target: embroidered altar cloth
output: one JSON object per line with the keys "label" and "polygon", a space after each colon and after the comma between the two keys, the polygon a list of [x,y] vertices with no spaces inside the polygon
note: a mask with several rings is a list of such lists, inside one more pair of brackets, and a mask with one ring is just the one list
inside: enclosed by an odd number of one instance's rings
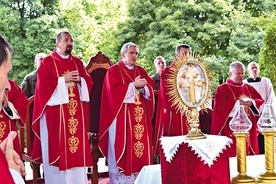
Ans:
{"label": "embroidered altar cloth", "polygon": [[162,184],[178,183],[185,184],[211,184],[221,184],[221,183],[225,184],[230,183],[230,175],[229,156],[228,149],[233,141],[227,137],[223,136],[210,135],[206,135],[206,139],[194,140],[185,140],[186,136],[176,136],[164,137],[160,138],[161,149],[160,152],[161,170]]}
{"label": "embroidered altar cloth", "polygon": [[183,143],[187,143],[188,145],[191,149],[201,160],[202,161],[210,167],[214,164],[214,161],[216,161],[220,154],[229,147],[232,142],[233,141],[229,138],[225,136],[207,135],[206,133],[206,139],[192,140],[186,140],[186,136],[168,136],[160,138],[161,144],[161,146],[165,155],[166,159],[167,162],[171,162],[177,153],[179,146]]}

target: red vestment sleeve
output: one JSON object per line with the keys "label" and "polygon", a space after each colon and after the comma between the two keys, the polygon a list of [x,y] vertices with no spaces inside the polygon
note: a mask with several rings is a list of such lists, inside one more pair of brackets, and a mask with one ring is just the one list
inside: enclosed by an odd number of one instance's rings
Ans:
{"label": "red vestment sleeve", "polygon": [[28,103],[28,100],[22,89],[17,85],[15,81],[9,79],[9,82],[11,86],[11,90],[8,93],[8,100],[12,103],[15,108],[17,112],[20,117],[20,119],[18,122],[20,126],[24,126],[26,118],[27,113],[26,112],[27,107]]}
{"label": "red vestment sleeve", "polygon": [[1,149],[0,150],[0,169],[1,177],[0,179],[1,183],[6,184],[14,184],[14,181],[11,174],[9,170],[8,164],[6,160],[5,156]]}

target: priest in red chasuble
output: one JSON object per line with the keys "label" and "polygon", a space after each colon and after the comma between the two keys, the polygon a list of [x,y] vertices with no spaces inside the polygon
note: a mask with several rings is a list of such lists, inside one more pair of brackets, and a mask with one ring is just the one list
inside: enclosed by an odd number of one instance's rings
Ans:
{"label": "priest in red chasuble", "polygon": [[110,183],[133,183],[137,174],[143,166],[152,164],[152,123],[151,123],[154,107],[153,81],[144,69],[136,64],[139,50],[137,45],[131,42],[130,42],[123,45],[121,52],[122,59],[116,64],[110,67],[104,80],[102,95],[99,135],[100,136],[99,143],[100,148],[103,154],[107,158],[108,164]]}
{"label": "priest in red chasuble", "polygon": [[[176,61],[174,61],[167,67],[162,71],[160,82],[160,87],[158,103],[161,103],[160,108],[163,108],[164,115],[163,113],[162,118],[161,120],[158,116],[155,126],[155,131],[153,147],[154,155],[159,155],[160,157],[160,143],[159,139],[163,136],[171,136],[186,135],[188,132],[189,128],[189,124],[187,121],[186,115],[179,112],[177,112],[177,108],[173,105],[172,100],[171,98],[170,100],[169,93],[170,89],[168,87],[168,80],[167,82],[168,77],[172,72],[172,68],[176,67],[175,66]],[[188,56],[191,52],[191,48],[189,45],[185,44],[181,44],[176,47],[175,54],[176,58],[179,58]]]}
{"label": "priest in red chasuble", "polygon": [[258,141],[257,137],[258,133],[257,126],[257,122],[259,114],[259,109],[264,101],[259,93],[251,86],[243,82],[245,69],[244,64],[238,61],[234,61],[236,62],[231,63],[229,70],[230,78],[223,84],[218,87],[215,94],[214,101],[214,110],[212,120],[211,133],[217,135],[222,135],[227,136],[233,140],[230,150],[230,156],[236,156],[236,139],[233,134],[233,131],[229,127],[229,123],[233,116],[233,112],[236,105],[244,105],[247,114],[252,123],[252,127],[249,131],[249,137],[247,140],[247,154],[259,154],[258,145]]}
{"label": "priest in red chasuble", "polygon": [[[1,111],[0,109],[0,142],[2,142],[8,135],[10,131],[14,131],[17,132],[18,128],[17,129],[17,124],[18,122],[19,126],[24,127],[25,126],[26,112],[28,101],[28,100],[22,89],[17,85],[15,81],[9,79],[9,82],[11,87],[9,91],[7,90],[5,91],[2,105],[3,107]],[[21,155],[21,149],[20,142],[18,136],[16,136],[14,140],[14,148],[18,155]]]}
{"label": "priest in red chasuble", "polygon": [[[170,86],[170,81],[168,81],[169,76],[172,75],[173,71],[177,65],[177,61],[173,61],[169,66],[164,69],[161,76],[160,85],[160,96],[165,113],[162,121],[158,121],[155,126],[156,128],[156,135],[154,141],[154,146],[155,154],[159,149],[160,151],[160,144],[159,140],[161,136],[174,136],[185,135],[189,132],[190,128],[190,126],[185,113],[183,115],[180,111],[179,113],[177,106],[173,104],[173,100],[170,96],[169,93],[171,90],[169,86]],[[188,57],[191,55],[192,49],[189,45],[185,44],[178,44],[175,50],[175,54],[176,58],[180,59],[183,58]],[[200,112],[199,118],[201,121],[201,119],[204,115],[211,116],[212,114],[211,106],[209,110],[208,108],[208,113],[207,113],[202,110]]]}
{"label": "priest in red chasuble", "polygon": [[[22,184],[24,183],[22,176],[26,176],[24,165],[19,156],[14,150],[13,141],[17,135],[17,133],[13,131],[10,131],[9,134],[6,139],[0,141],[0,171],[1,175],[0,180],[1,183],[10,184],[15,184],[13,183]],[[11,85],[8,80],[8,74],[12,69],[11,58],[12,50],[13,52],[11,45],[6,41],[4,37],[0,34],[0,110],[2,110],[3,106],[3,102],[4,94],[6,91],[10,91],[11,87]]]}
{"label": "priest in red chasuble", "polygon": [[86,167],[92,166],[92,161],[87,133],[88,119],[88,111],[89,93],[92,87],[92,79],[86,71],[83,62],[79,59],[71,54],[74,42],[71,33],[64,31],[58,34],[56,40],[56,49],[42,61],[37,73],[37,80],[34,103],[34,111],[32,127],[35,133],[34,145],[32,155],[32,160],[43,164],[46,184],[61,183],[68,184],[66,183],[83,184],[87,183]]}
{"label": "priest in red chasuble", "polygon": [[[159,128],[155,131],[157,131],[156,135],[158,136],[155,140],[159,142],[154,144],[156,145],[160,145],[159,141],[158,141],[159,139],[162,135],[167,136],[172,136],[185,135],[188,133],[189,129],[189,124],[187,121],[186,115],[185,114],[181,114],[177,109],[175,105],[173,105],[172,99],[170,99],[169,93],[170,89],[168,87],[168,80],[167,82],[168,77],[172,72],[172,68],[174,68],[177,61],[173,61],[171,65],[165,68],[162,73],[160,83],[160,95],[163,107],[165,108],[165,114],[162,122],[159,122]],[[181,44],[176,47],[175,54],[176,58],[180,58],[189,56],[191,53],[191,48],[189,45],[185,44]]]}

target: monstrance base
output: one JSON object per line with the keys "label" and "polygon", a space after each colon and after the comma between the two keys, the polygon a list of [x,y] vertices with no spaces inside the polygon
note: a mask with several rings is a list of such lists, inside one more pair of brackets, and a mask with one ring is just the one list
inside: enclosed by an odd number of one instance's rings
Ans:
{"label": "monstrance base", "polygon": [[194,129],[196,130],[191,130],[187,135],[185,139],[188,140],[193,140],[204,139],[207,137],[198,129]]}

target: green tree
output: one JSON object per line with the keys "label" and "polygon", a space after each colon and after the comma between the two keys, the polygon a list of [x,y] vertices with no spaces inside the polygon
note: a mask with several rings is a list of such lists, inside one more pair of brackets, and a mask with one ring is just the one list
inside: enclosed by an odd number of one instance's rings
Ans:
{"label": "green tree", "polygon": [[271,79],[274,89],[275,92],[276,88],[276,75],[274,70],[276,66],[275,62],[276,54],[276,20],[274,19],[270,25],[268,27],[265,32],[265,34],[263,38],[263,45],[261,51],[259,63],[261,70],[261,75],[265,76]]}
{"label": "green tree", "polygon": [[[240,0],[233,1],[227,0],[197,0],[193,1],[171,0],[164,2],[157,0],[148,0],[142,1],[132,0],[128,0],[128,6],[129,12],[127,21],[120,25],[118,34],[118,41],[121,46],[124,42],[133,41],[139,45],[141,52],[139,63],[145,67],[149,72],[154,71],[152,61],[157,55],[163,55],[169,64],[174,58],[174,49],[177,44],[182,43],[187,43],[192,46],[194,52],[206,58],[211,58],[216,59],[212,66],[219,82],[224,80],[228,75],[228,69],[222,73],[220,68],[227,68],[232,61],[239,60],[247,64],[249,61],[258,59],[260,47],[262,42],[263,30],[258,21],[252,14],[253,9],[249,9],[249,4]],[[266,15],[272,12],[270,8],[268,11],[260,7],[262,11],[261,15]],[[261,2],[257,6],[265,6]],[[267,0],[267,2],[274,2],[271,0]],[[225,67],[220,66],[225,64]]]}
{"label": "green tree", "polygon": [[0,0],[0,32],[10,41],[14,48],[13,62],[14,68],[10,77],[20,83],[25,75],[34,69],[33,60],[36,53],[41,52],[50,53],[55,47],[54,43],[57,32],[63,30],[68,30],[74,34],[75,46],[73,53],[86,62],[99,50],[103,51],[115,63],[120,57],[119,52],[123,43],[131,41],[137,43],[140,49],[139,63],[151,74],[154,70],[152,59],[159,55],[164,56],[168,64],[175,59],[174,52],[175,46],[180,43],[187,43],[192,46],[194,53],[199,53],[210,62],[218,83],[225,80],[228,75],[228,69],[224,71],[232,61],[239,60],[246,64],[250,61],[259,59],[259,52],[262,45],[264,31],[275,15],[275,4],[274,0],[203,0],[146,0],[142,1],[134,0],[49,0]]}
{"label": "green tree", "polygon": [[113,33],[117,28],[117,23],[125,20],[125,16],[126,8],[123,1],[117,0],[88,0],[84,1],[80,0],[69,1],[65,0],[61,0],[59,6],[61,6],[59,15],[58,22],[61,28],[65,28],[72,32],[74,36],[75,40],[75,46],[74,53],[86,62],[99,50],[103,51],[112,61],[116,61],[117,56],[118,58],[118,53],[113,49],[117,43],[115,35]]}
{"label": "green tree", "polygon": [[26,74],[34,69],[33,63],[35,54],[39,52],[44,52],[48,53],[53,47],[53,40],[49,39],[51,34],[53,34],[53,30],[56,26],[56,21],[55,10],[57,0],[47,0],[43,1],[35,0],[25,0],[21,1],[9,0],[2,0],[0,3],[0,12],[1,21],[0,28],[1,34],[3,34],[12,45],[14,49],[14,52],[12,60],[13,65],[13,69],[9,77],[16,81],[19,85]]}
{"label": "green tree", "polygon": [[44,52],[48,54],[52,52],[55,47],[55,37],[58,32],[62,30],[68,30],[73,34],[75,41],[75,46],[72,53],[76,55],[86,62],[100,49],[113,60],[118,59],[118,52],[114,52],[113,48],[117,43],[115,35],[113,33],[117,28],[117,23],[125,19],[126,8],[124,1],[116,0],[71,0],[73,1],[62,0],[0,0],[0,31],[14,47],[15,52],[12,59],[13,65],[13,70],[9,77],[16,80],[19,85],[26,74],[35,69],[33,65],[34,56],[39,52]]}
{"label": "green tree", "polygon": [[253,61],[257,61],[259,57],[259,54],[262,43],[262,38],[264,33],[262,28],[252,19],[250,14],[246,12],[242,13],[238,10],[234,10],[232,13],[231,18],[231,23],[230,25],[232,29],[229,41],[229,44],[226,50],[227,55],[226,53],[224,56],[229,59],[229,60],[228,64],[233,61],[238,60],[242,62],[246,65],[250,62]]}
{"label": "green tree", "polygon": [[236,6],[239,6],[243,8],[243,11],[245,11],[249,13],[254,17],[269,16],[273,13],[276,7],[275,1],[271,0],[233,0],[232,4]]}

